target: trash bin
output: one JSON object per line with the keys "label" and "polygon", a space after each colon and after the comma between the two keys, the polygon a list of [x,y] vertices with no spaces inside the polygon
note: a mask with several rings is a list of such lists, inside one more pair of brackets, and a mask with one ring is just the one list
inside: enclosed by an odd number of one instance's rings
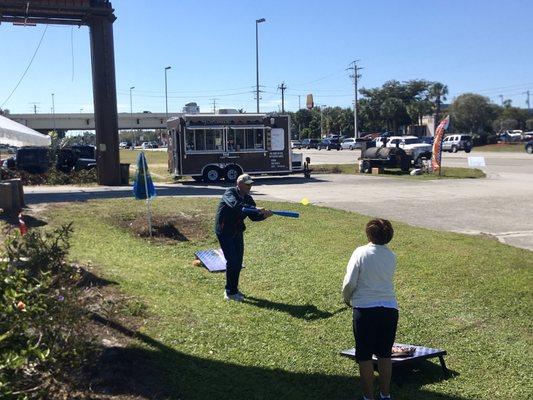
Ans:
{"label": "trash bin", "polygon": [[123,185],[129,185],[129,171],[130,163],[120,163],[120,184]]}

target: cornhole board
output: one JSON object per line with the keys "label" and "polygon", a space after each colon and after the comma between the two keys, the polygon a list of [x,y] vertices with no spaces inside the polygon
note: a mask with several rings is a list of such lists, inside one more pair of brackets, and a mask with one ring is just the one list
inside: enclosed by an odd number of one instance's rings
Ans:
{"label": "cornhole board", "polygon": [[[445,350],[413,345],[409,344],[405,344],[395,343],[394,346],[400,346],[415,347],[415,352],[410,356],[391,357],[393,367],[406,365],[412,363],[426,359],[434,358],[438,357],[440,362],[441,367],[444,373],[448,373],[449,371],[446,366],[445,362],[444,357],[447,353]],[[347,350],[341,351],[341,355],[355,360],[355,347]],[[377,365],[377,360],[376,356],[373,356],[373,362],[376,367]]]}
{"label": "cornhole board", "polygon": [[226,260],[223,253],[222,249],[210,249],[198,251],[194,253],[195,255],[210,272],[222,272],[226,271]]}

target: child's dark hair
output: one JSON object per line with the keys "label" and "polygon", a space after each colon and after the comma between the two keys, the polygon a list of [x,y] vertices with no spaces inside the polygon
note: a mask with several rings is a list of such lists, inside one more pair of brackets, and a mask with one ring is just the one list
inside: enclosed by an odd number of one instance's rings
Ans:
{"label": "child's dark hair", "polygon": [[372,219],[367,223],[366,228],[366,233],[368,240],[374,244],[379,245],[384,245],[388,243],[393,239],[394,231],[390,221],[383,219]]}

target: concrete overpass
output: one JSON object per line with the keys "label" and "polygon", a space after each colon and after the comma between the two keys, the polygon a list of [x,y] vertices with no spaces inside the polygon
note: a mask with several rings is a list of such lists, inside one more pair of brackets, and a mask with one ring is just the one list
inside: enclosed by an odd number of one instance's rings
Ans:
{"label": "concrete overpass", "polygon": [[[54,114],[30,114],[10,114],[5,116],[10,119],[43,133],[47,133],[53,130],[63,133],[70,130],[95,130],[95,123],[94,114],[90,113]],[[166,129],[166,113],[118,113],[118,130],[141,129]],[[182,116],[182,113],[169,113],[168,117]]]}

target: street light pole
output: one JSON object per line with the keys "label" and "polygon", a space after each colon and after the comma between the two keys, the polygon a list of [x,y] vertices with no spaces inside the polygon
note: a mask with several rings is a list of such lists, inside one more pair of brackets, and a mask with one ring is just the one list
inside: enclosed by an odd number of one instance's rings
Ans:
{"label": "street light pole", "polygon": [[[131,87],[130,88],[130,119],[132,124],[133,124],[133,119],[132,114],[132,90],[136,88],[133,86]],[[132,134],[132,149],[134,149],[135,145],[135,135],[133,127],[133,125],[132,126],[131,128]]]}
{"label": "street light pole", "polygon": [[167,66],[164,70],[165,74],[165,98],[166,114],[166,118],[168,121],[168,104],[167,79],[167,70],[171,69],[171,66]]}
{"label": "street light pole", "polygon": [[259,104],[259,79],[258,52],[258,27],[259,23],[265,22],[265,21],[266,20],[263,18],[256,20],[256,95],[257,109],[257,113],[261,112],[260,111]]}
{"label": "street light pole", "polygon": [[[165,101],[166,119],[168,122],[168,100],[167,81],[167,70],[171,69],[171,66],[167,66],[164,70],[165,74]],[[161,146],[163,143],[163,134],[161,130],[160,132],[160,140]]]}
{"label": "street light pole", "polygon": [[55,112],[55,110],[54,93],[51,94],[52,100],[52,105],[53,123],[53,131],[55,134],[56,130]]}

